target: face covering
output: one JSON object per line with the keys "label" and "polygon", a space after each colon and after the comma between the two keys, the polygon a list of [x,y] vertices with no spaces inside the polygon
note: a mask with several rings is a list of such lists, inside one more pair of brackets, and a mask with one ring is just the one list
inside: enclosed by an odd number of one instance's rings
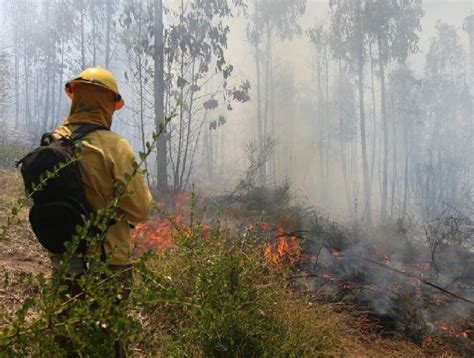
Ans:
{"label": "face covering", "polygon": [[66,122],[73,123],[93,123],[102,125],[110,128],[112,121],[112,116],[114,111],[115,101],[115,95],[113,92],[96,85],[78,83],[74,89],[74,98],[71,105],[70,115]]}

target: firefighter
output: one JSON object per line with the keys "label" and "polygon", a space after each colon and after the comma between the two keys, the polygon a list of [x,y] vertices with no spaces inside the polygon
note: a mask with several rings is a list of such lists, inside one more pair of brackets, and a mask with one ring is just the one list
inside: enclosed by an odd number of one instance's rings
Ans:
{"label": "firefighter", "polygon": [[[83,142],[79,160],[81,178],[88,203],[94,211],[105,208],[109,202],[113,199],[117,185],[126,185],[127,181],[124,174],[133,172],[134,153],[128,141],[110,130],[97,130],[88,134]],[[54,131],[53,136],[70,136],[79,126],[87,124],[97,124],[110,129],[112,124],[114,111],[121,109],[124,105],[124,101],[119,93],[116,80],[112,73],[100,67],[87,68],[76,78],[68,82],[65,87],[66,94],[72,99],[70,114],[65,120],[63,124]],[[103,250],[111,271],[120,273],[120,280],[125,286],[122,297],[127,300],[132,277],[132,261],[131,224],[138,223],[144,220],[148,215],[151,203],[151,195],[145,181],[142,173],[138,173],[127,185],[127,194],[118,202],[117,209],[118,218],[107,230],[103,244]],[[69,272],[79,275],[84,271],[84,262],[79,258],[72,258],[69,262]],[[52,255],[52,261],[53,271],[58,269],[63,255]],[[117,357],[124,356],[124,349],[117,343],[115,348]],[[81,289],[73,283],[69,287],[72,294],[77,294]]]}

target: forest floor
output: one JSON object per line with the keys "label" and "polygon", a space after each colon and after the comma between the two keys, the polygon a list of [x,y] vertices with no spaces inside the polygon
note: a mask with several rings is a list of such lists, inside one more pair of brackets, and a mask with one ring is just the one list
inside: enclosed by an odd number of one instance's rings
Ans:
{"label": "forest floor", "polygon": [[[369,324],[363,326],[357,321],[357,317],[349,314],[334,311],[333,316],[326,320],[328,325],[332,322],[340,322],[339,337],[345,352],[342,356],[355,357],[460,357],[467,356],[458,352],[446,342],[442,342],[432,338],[418,345],[404,339],[395,337],[385,338],[374,333]],[[8,228],[5,238],[0,240],[0,280],[14,280],[15,276],[29,274],[50,276],[50,269],[48,255],[43,248],[39,245],[29,227],[27,216],[27,208],[23,208],[19,214],[20,221]],[[17,197],[21,196],[21,178],[18,173],[0,169],[0,224],[3,225]],[[16,286],[9,286],[8,291],[0,287],[0,304],[5,310],[10,312],[18,307],[28,294],[39,294],[36,292],[29,292],[28,287],[20,286],[17,291],[11,289]]]}

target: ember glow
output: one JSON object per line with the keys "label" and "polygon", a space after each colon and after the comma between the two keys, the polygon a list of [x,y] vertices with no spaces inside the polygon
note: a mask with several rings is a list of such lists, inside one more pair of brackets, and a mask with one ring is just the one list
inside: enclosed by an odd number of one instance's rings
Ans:
{"label": "ember glow", "polygon": [[457,326],[452,324],[449,324],[443,321],[436,321],[435,324],[436,328],[440,331],[445,333],[451,336],[454,336],[462,338],[469,339],[469,332],[466,330],[464,330]]}
{"label": "ember glow", "polygon": [[343,258],[343,256],[340,251],[339,251],[335,249],[334,248],[331,252],[331,255],[334,257],[339,258]]}

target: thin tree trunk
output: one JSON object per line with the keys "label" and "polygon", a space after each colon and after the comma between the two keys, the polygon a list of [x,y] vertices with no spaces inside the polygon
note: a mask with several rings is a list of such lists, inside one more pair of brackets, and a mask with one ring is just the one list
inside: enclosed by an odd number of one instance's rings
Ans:
{"label": "thin tree trunk", "polygon": [[[271,49],[270,54],[270,59],[269,63],[270,69],[270,110],[271,126],[271,130],[272,138],[275,138],[275,122],[274,99],[274,93],[273,70],[273,54]],[[275,181],[277,177],[276,170],[276,148],[273,148],[271,156],[271,174]]]}
{"label": "thin tree trunk", "polygon": [[[139,98],[140,104],[140,130],[142,149],[143,152],[146,152],[145,127],[144,114],[145,109],[144,106],[144,95],[143,86],[144,88],[143,74],[142,57],[139,52],[137,57],[138,63],[138,74],[139,78],[138,80],[139,90],[140,100]],[[144,163],[145,167],[147,184],[150,188],[150,172],[149,174],[147,159]],[[138,35],[138,39],[142,39],[142,23],[143,22],[139,21]],[[106,4],[109,5],[109,0]],[[107,60],[107,53],[106,58]]]}
{"label": "thin tree trunk", "polygon": [[96,65],[97,53],[97,32],[96,17],[93,13],[92,16],[92,47],[93,51],[92,58],[92,64],[95,68]]}
{"label": "thin tree trunk", "polygon": [[391,198],[390,211],[390,215],[393,219],[394,215],[395,203],[396,195],[398,187],[398,158],[397,135],[397,127],[395,121],[392,120],[392,170],[391,177],[392,181],[391,186]]}
{"label": "thin tree trunk", "polygon": [[[49,99],[50,83],[52,78],[51,76],[47,76],[46,85],[46,89],[44,101],[44,108],[42,116],[43,116],[42,121],[41,129],[43,132],[47,131],[48,122],[49,104]],[[47,66],[46,64],[47,73],[51,72],[48,64],[50,60],[49,59],[49,55],[46,60]]]}
{"label": "thin tree trunk", "polygon": [[81,49],[81,59],[82,69],[85,69],[86,65],[85,54],[85,37],[84,18],[84,11],[82,8],[80,11],[80,29]]}
{"label": "thin tree trunk", "polygon": [[361,46],[359,55],[358,66],[358,79],[359,101],[360,130],[361,140],[361,149],[363,169],[364,202],[364,207],[365,217],[369,226],[371,226],[371,192],[369,178],[368,162],[367,158],[366,137],[365,117],[364,88],[364,63],[362,51],[362,47]]}
{"label": "thin tree trunk", "polygon": [[388,123],[386,112],[385,77],[385,66],[383,60],[383,50],[380,38],[378,42],[379,52],[380,83],[381,87],[381,115],[383,127],[383,167],[382,190],[381,211],[380,215],[380,219],[383,224],[386,219],[387,202],[388,188],[388,145],[389,147],[388,138]]}
{"label": "thin tree trunk", "polygon": [[20,100],[19,91],[20,83],[19,76],[20,68],[19,47],[18,28],[16,25],[15,29],[15,33],[14,56],[14,70],[15,86],[15,90],[14,94],[15,98],[15,128],[19,127],[20,121]]}
{"label": "thin tree trunk", "polygon": [[351,208],[352,204],[350,189],[348,184],[347,163],[345,147],[344,142],[344,128],[345,130],[344,121],[344,107],[342,102],[344,97],[343,92],[343,74],[341,61],[339,60],[339,115],[339,123],[340,129],[339,133],[340,147],[341,162],[343,177],[344,187],[347,205],[348,210],[352,217],[353,212]]}
{"label": "thin tree trunk", "polygon": [[374,62],[372,50],[372,46],[370,43],[370,47],[369,51],[370,55],[371,79],[371,85],[372,103],[373,101],[372,110],[372,153],[371,157],[370,176],[370,184],[372,188],[374,175],[375,163],[376,153],[378,153],[377,149],[376,140],[377,136],[376,115],[376,102],[374,74]]}
{"label": "thin tree trunk", "polygon": [[[181,167],[181,162],[183,142],[184,120],[184,88],[182,84],[180,91],[180,101],[181,101],[179,113],[179,117],[178,140],[178,147],[176,157],[176,166],[173,181],[174,185],[174,189],[179,189],[179,175]],[[184,53],[181,53],[180,76],[184,79]]]}
{"label": "thin tree trunk", "polygon": [[318,116],[319,140],[318,146],[319,162],[319,171],[320,171],[318,184],[319,186],[319,200],[324,201],[325,190],[324,187],[324,167],[325,169],[324,160],[324,121],[325,119],[323,113],[323,103],[322,105],[323,97],[321,67],[321,57],[322,56],[318,55],[317,60],[317,65],[318,97]]}
{"label": "thin tree trunk", "polygon": [[184,152],[182,166],[179,183],[180,185],[180,189],[184,189],[182,186],[184,181],[186,168],[188,165],[187,160],[188,162],[188,156],[189,148],[191,141],[191,137],[192,125],[191,127],[192,119],[192,113],[194,101],[194,93],[193,88],[196,83],[195,76],[195,65],[196,61],[194,59],[193,61],[191,73],[191,92],[188,111],[188,121],[187,123],[185,147]]}
{"label": "thin tree trunk", "polygon": [[107,69],[109,68],[110,64],[110,51],[111,43],[110,45],[111,37],[111,31],[112,9],[112,0],[106,0],[106,28],[105,49],[105,65]]}
{"label": "thin tree trunk", "polygon": [[[165,122],[164,103],[165,82],[164,79],[164,37],[163,14],[163,5],[162,0],[154,0],[154,100],[155,104],[154,108],[155,120],[155,129],[158,133],[163,127]],[[157,148],[158,150],[156,159],[157,179],[157,190],[162,193],[168,191],[167,160],[167,140],[166,135],[164,132],[157,141]]]}
{"label": "thin tree trunk", "polygon": [[325,82],[326,80],[325,87],[325,117],[324,121],[325,125],[325,136],[326,134],[325,143],[325,166],[323,182],[324,184],[324,195],[323,197],[326,202],[328,199],[328,191],[329,169],[329,149],[330,137],[329,139],[330,133],[330,120],[329,97],[329,66],[328,49],[325,43],[324,53],[325,65]]}
{"label": "thin tree trunk", "polygon": [[63,89],[64,83],[63,85],[64,65],[64,43],[65,42],[61,41],[61,61],[60,65],[58,86],[59,90],[58,95],[58,102],[57,106],[56,113],[54,116],[54,120],[58,120],[59,119],[59,115],[62,102],[63,94]]}
{"label": "thin tree trunk", "polygon": [[[255,54],[257,82],[257,135],[259,156],[263,154],[263,130],[262,115],[262,111],[261,104],[262,106],[261,89],[260,56],[260,48],[259,43],[260,39],[257,37],[255,45]],[[259,169],[259,177],[260,185],[264,185],[265,181],[265,169],[262,165]],[[259,2],[256,0],[255,3],[255,25],[259,26],[258,10]]]}
{"label": "thin tree trunk", "polygon": [[30,86],[30,79],[28,60],[26,52],[26,43],[25,45],[24,65],[25,83],[25,99],[24,103],[25,103],[24,113],[25,119],[25,123],[29,126],[31,125],[30,106],[29,90]]}

